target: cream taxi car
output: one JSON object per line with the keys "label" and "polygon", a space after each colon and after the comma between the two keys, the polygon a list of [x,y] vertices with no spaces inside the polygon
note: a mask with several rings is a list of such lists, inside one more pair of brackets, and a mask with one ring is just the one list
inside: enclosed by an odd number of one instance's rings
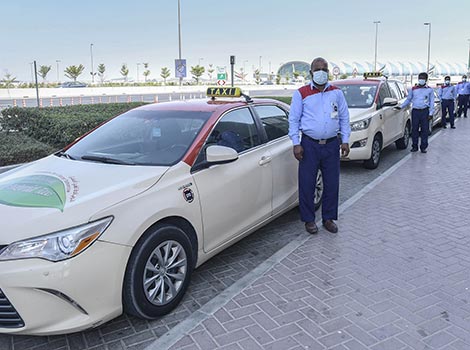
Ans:
{"label": "cream taxi car", "polygon": [[[189,284],[192,270],[225,248],[298,204],[297,185],[297,165],[288,136],[288,106],[276,100],[241,98],[222,99],[218,96],[240,96],[238,88],[210,88],[211,99],[171,102],[141,106],[112,119],[58,153],[0,175],[0,216],[2,220],[0,239],[0,333],[34,334],[38,335],[67,333],[97,326],[125,312],[146,319],[152,319],[170,312],[181,300]],[[321,177],[319,177],[317,203],[321,195]]]}
{"label": "cream taxi car", "polygon": [[394,106],[403,102],[408,94],[402,82],[381,77],[379,73],[365,74],[364,79],[347,79],[334,81],[332,84],[342,89],[347,102],[350,115],[351,130],[349,155],[341,160],[361,160],[366,168],[371,169],[378,168],[382,149],[395,142],[397,149],[404,149],[408,147],[411,128],[411,115],[409,107],[401,110],[394,110]]}

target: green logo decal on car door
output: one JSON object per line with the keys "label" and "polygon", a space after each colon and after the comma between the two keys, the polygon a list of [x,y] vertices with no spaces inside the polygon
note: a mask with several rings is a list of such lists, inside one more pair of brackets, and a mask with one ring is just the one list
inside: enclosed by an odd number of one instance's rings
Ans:
{"label": "green logo decal on car door", "polygon": [[0,182],[0,204],[19,207],[48,208],[55,208],[63,211],[66,199],[66,195],[64,183],[59,179],[53,176],[45,175],[31,175],[4,182]]}

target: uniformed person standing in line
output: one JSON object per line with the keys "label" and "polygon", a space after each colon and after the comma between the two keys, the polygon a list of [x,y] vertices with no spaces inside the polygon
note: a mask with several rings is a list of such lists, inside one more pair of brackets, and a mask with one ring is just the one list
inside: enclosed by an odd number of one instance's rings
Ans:
{"label": "uniformed person standing in line", "polygon": [[418,148],[419,135],[421,138],[420,148],[422,153],[427,153],[429,122],[433,118],[434,106],[434,93],[433,89],[426,85],[428,78],[428,74],[424,72],[418,75],[418,85],[414,86],[401,106],[395,107],[397,109],[401,109],[412,103],[412,145],[411,152],[416,152]]}
{"label": "uniformed person standing in line", "polygon": [[442,111],[442,117],[441,124],[443,128],[446,128],[446,118],[447,112],[449,115],[449,120],[451,128],[455,130],[454,121],[454,108],[456,96],[456,90],[455,86],[451,85],[451,80],[450,76],[446,76],[444,79],[445,84],[441,86],[438,91],[438,95],[441,101]]}
{"label": "uniformed person standing in line", "polygon": [[289,135],[293,143],[293,154],[299,162],[298,176],[299,180],[299,199],[301,220],[305,223],[306,231],[312,234],[317,233],[318,229],[315,222],[315,211],[314,198],[318,168],[322,171],[323,182],[324,186],[322,198],[322,218],[323,225],[329,232],[336,233],[339,229],[333,220],[337,220],[338,212],[339,179],[340,169],[340,148],[342,156],[347,156],[349,152],[350,125],[348,107],[342,90],[328,83],[328,62],[322,58],[315,58],[312,63],[310,72],[313,82],[300,88],[293,93],[289,117]]}
{"label": "uniformed person standing in line", "polygon": [[469,106],[470,92],[470,84],[467,80],[467,76],[463,74],[462,79],[462,81],[457,84],[456,87],[456,92],[458,96],[458,104],[457,117],[461,117],[462,113],[466,119],[467,117],[467,110]]}

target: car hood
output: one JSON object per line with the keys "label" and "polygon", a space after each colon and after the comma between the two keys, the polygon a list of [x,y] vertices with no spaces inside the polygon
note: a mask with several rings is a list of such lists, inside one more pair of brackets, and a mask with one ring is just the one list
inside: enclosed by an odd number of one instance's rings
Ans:
{"label": "car hood", "polygon": [[2,221],[0,232],[0,245],[10,244],[15,241],[41,235],[86,223],[93,214],[117,203],[143,192],[155,184],[168,169],[168,167],[148,166],[129,166],[70,160],[54,156],[50,156],[30,164],[7,172],[0,175],[0,217]]}
{"label": "car hood", "polygon": [[374,110],[373,108],[349,108],[350,121],[351,123],[354,122],[359,121],[371,115]]}

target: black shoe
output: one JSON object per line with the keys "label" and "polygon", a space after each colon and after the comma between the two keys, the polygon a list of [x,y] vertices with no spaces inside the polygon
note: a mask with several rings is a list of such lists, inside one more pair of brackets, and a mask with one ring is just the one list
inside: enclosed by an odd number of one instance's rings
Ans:
{"label": "black shoe", "polygon": [[441,127],[444,129],[448,128],[444,125],[444,126]]}
{"label": "black shoe", "polygon": [[413,152],[417,152],[418,150],[418,148],[416,147],[412,147],[410,151]]}
{"label": "black shoe", "polygon": [[336,233],[338,232],[338,228],[336,224],[332,221],[334,220],[324,220],[323,222],[323,226],[324,226],[326,230],[332,233]]}
{"label": "black shoe", "polygon": [[451,129],[455,129],[456,127],[455,126],[451,126]]}
{"label": "black shoe", "polygon": [[421,152],[422,153],[427,153],[427,150],[426,149],[422,149]]}

